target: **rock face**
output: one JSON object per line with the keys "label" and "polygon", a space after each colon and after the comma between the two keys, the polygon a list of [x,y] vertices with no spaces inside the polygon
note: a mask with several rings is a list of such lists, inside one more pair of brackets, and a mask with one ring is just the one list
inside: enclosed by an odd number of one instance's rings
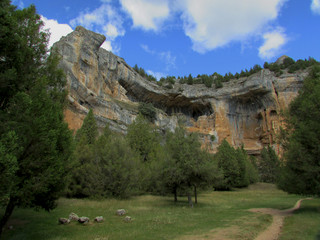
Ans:
{"label": "rock face", "polygon": [[70,213],[69,216],[69,218],[67,218],[71,221],[78,221],[79,220],[79,216],[78,215],[74,213]]}
{"label": "rock face", "polygon": [[90,221],[88,217],[83,217],[85,216],[81,217],[78,219],[78,222],[82,224],[86,224]]}
{"label": "rock face", "polygon": [[104,221],[104,220],[103,216],[97,216],[94,220],[94,222],[100,223]]}
{"label": "rock face", "polygon": [[59,224],[61,224],[65,225],[70,223],[70,220],[65,218],[59,218],[58,220]]}
{"label": "rock face", "polygon": [[128,125],[134,121],[138,114],[138,102],[151,102],[157,109],[157,117],[155,124],[161,128],[174,130],[179,121],[183,121],[189,132],[198,132],[204,145],[214,153],[218,145],[224,139],[235,146],[243,145],[250,154],[258,154],[263,146],[270,144],[274,144],[276,135],[281,123],[280,111],[286,108],[291,101],[296,97],[307,73],[301,72],[292,74],[286,73],[277,78],[274,73],[265,69],[247,78],[242,78],[225,83],[222,89],[208,88],[202,84],[194,85],[184,85],[177,83],[170,89],[166,89],[144,79],[137,73],[121,58],[99,47],[106,40],[104,36],[87,30],[82,27],[77,27],[75,31],[63,38],[53,46],[61,56],[60,68],[64,69],[67,76],[69,95],[69,106],[65,113],[65,117],[71,129],[76,130],[81,127],[82,121],[91,107],[101,128],[108,124],[110,128],[119,132],[125,133]]}
{"label": "rock face", "polygon": [[116,212],[117,215],[120,216],[127,214],[126,213],[125,209],[118,209]]}

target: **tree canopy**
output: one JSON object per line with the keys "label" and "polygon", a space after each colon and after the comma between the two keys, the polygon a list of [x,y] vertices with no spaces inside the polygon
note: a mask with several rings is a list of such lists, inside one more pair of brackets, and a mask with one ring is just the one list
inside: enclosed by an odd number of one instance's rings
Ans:
{"label": "tree canopy", "polygon": [[1,85],[0,90],[0,172],[1,178],[0,201],[6,208],[5,212],[1,219],[1,230],[16,206],[42,208],[49,210],[55,208],[55,201],[64,186],[64,179],[66,175],[69,157],[72,151],[72,135],[64,121],[63,110],[65,103],[66,92],[64,91],[65,81],[63,72],[57,68],[58,60],[54,53],[47,55],[47,45],[48,33],[41,31],[43,24],[34,6],[22,10],[18,10],[6,0],[0,2],[0,81]]}
{"label": "tree canopy", "polygon": [[187,133],[185,129],[181,127],[177,127],[174,133],[169,133],[167,139],[165,148],[168,156],[164,164],[163,175],[162,180],[169,192],[174,194],[175,201],[177,201],[177,196],[178,190],[182,190],[186,192],[188,196],[189,204],[192,205],[191,196],[191,189],[194,188],[195,198],[197,197],[196,191],[197,187],[203,185],[213,185],[213,180],[217,177],[218,173],[216,166],[213,162],[211,157],[207,153],[201,149],[201,145],[196,134],[192,133],[191,134]]}
{"label": "tree canopy", "polygon": [[315,65],[311,70],[308,77],[304,81],[303,86],[298,96],[290,105],[287,117],[287,127],[284,131],[283,145],[285,149],[285,164],[282,169],[280,182],[279,185],[282,189],[290,193],[313,195],[320,195],[320,120],[320,65]]}
{"label": "tree canopy", "polygon": [[278,179],[279,175],[280,162],[278,157],[276,153],[272,147],[268,145],[268,148],[264,147],[261,152],[261,158],[259,162],[259,168],[258,166],[261,181],[263,182],[272,183],[276,183]]}

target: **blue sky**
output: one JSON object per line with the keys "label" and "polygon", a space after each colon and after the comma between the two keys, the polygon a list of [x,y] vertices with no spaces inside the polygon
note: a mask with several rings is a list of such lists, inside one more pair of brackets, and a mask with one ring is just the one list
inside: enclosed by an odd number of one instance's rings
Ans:
{"label": "blue sky", "polygon": [[107,39],[103,47],[123,58],[132,66],[136,64],[158,78],[167,75],[179,76],[217,73],[224,74],[229,72],[235,73],[258,64],[262,65],[265,61],[272,62],[282,55],[287,55],[296,60],[312,57],[320,61],[320,0],[89,0],[12,0],[13,4],[21,8],[34,4],[42,17],[46,27],[51,31],[51,44],[72,31],[78,25],[82,25],[88,29],[105,35]]}

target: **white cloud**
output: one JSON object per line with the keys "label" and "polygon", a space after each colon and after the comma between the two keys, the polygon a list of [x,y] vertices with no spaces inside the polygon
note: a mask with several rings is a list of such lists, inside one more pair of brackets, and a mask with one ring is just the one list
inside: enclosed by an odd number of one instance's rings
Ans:
{"label": "white cloud", "polygon": [[281,49],[288,40],[287,36],[285,34],[283,28],[279,28],[271,32],[265,33],[263,36],[264,40],[264,44],[259,48],[259,56],[263,59],[269,59],[275,57],[275,56],[280,54]]}
{"label": "white cloud", "polygon": [[311,9],[313,13],[318,14],[320,15],[320,0],[312,0],[311,7]]}
{"label": "white cloud", "polygon": [[122,36],[125,33],[119,33],[119,32],[118,28],[114,25],[110,23],[107,24],[107,25],[103,27],[103,29],[106,35],[107,36],[111,39],[114,39],[120,35]]}
{"label": "white cloud", "polygon": [[151,70],[147,70],[147,72],[148,74],[154,76],[157,80],[161,80],[159,79],[166,76],[167,75],[161,72],[155,72]]}
{"label": "white cloud", "polygon": [[24,7],[24,2],[21,0],[14,0],[12,1],[13,5],[16,5],[19,9],[23,9]]}
{"label": "white cloud", "polygon": [[101,46],[101,48],[103,48],[108,51],[112,51],[113,50],[111,44],[111,42],[109,41],[104,41],[104,42]]}
{"label": "white cloud", "polygon": [[55,42],[59,41],[62,36],[65,36],[73,31],[71,27],[67,24],[59,24],[56,20],[52,19],[48,19],[43,16],[41,16],[41,20],[44,22],[44,26],[43,29],[48,29],[48,30],[50,33],[50,37],[48,45],[49,49]]}
{"label": "white cloud", "polygon": [[172,55],[170,51],[163,51],[165,52],[160,52],[159,55],[161,60],[165,62],[166,66],[166,70],[168,71],[173,68],[176,68],[176,57]]}
{"label": "white cloud", "polygon": [[120,36],[124,36],[125,32],[123,25],[123,20],[121,16],[118,11],[114,7],[107,3],[112,2],[109,0],[100,0],[103,4],[99,7],[90,12],[88,11],[80,13],[78,17],[70,21],[71,26],[76,27],[74,26],[80,25],[90,30],[101,33],[105,35],[107,40],[102,46],[108,50],[115,52],[115,48],[118,52],[120,49],[114,42],[115,39]]}
{"label": "white cloud", "polygon": [[184,30],[186,35],[190,37],[193,43],[193,49],[198,52],[203,53],[219,47],[222,47],[233,41],[242,41],[260,31],[262,27],[271,21],[277,18],[280,8],[286,0],[230,0],[226,1],[216,0],[178,0],[182,15],[181,17],[184,23]]}
{"label": "white cloud", "polygon": [[123,8],[131,17],[133,21],[133,27],[140,27],[145,30],[159,31],[164,21],[168,18],[170,13],[169,4],[168,0],[119,0]]}
{"label": "white cloud", "polygon": [[93,29],[95,25],[104,25],[106,16],[108,11],[110,7],[110,5],[103,4],[98,8],[96,9],[91,12],[85,12],[87,13],[81,12],[77,18],[71,20],[70,23],[73,27],[80,25],[84,27],[89,29]]}
{"label": "white cloud", "polygon": [[141,47],[144,51],[152,55],[154,55],[158,57],[161,61],[165,63],[166,67],[166,71],[168,71],[171,69],[176,68],[176,56],[173,56],[171,52],[172,51],[158,51],[160,52],[150,49],[147,45],[143,44],[142,43]]}
{"label": "white cloud", "polygon": [[146,52],[153,55],[157,53],[155,51],[150,49],[147,45],[143,44],[141,44],[141,48]]}

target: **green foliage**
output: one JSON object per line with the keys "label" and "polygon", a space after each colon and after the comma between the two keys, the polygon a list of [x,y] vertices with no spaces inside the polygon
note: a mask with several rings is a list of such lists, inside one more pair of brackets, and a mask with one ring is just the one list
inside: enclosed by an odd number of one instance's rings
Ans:
{"label": "green foliage", "polygon": [[194,187],[195,193],[198,186],[212,186],[215,179],[219,177],[219,174],[217,168],[209,154],[201,150],[201,145],[196,134],[189,134],[181,127],[176,128],[174,133],[169,133],[167,139],[165,149],[169,156],[165,160],[162,175],[162,180],[168,192],[173,193],[176,201],[178,190],[183,191],[187,191],[188,195],[190,195],[190,188]]}
{"label": "green foliage", "polygon": [[237,186],[237,179],[238,181],[240,175],[240,171],[236,155],[235,149],[231,146],[229,144],[226,140],[223,140],[218,149],[217,153],[215,154],[215,158],[218,163],[218,168],[222,171],[223,175],[223,180],[217,185],[215,187],[220,190],[229,190],[233,187]]}
{"label": "green foliage", "polygon": [[223,86],[222,81],[218,78],[214,80],[215,87],[218,88],[222,88]]}
{"label": "green foliage", "polygon": [[69,197],[76,197],[78,198],[100,196],[98,195],[101,194],[101,185],[97,178],[98,178],[99,167],[94,161],[94,146],[88,144],[87,140],[84,135],[82,138],[78,140],[77,145],[74,152],[74,157],[72,166],[72,170],[70,172],[69,180],[68,185],[66,191],[66,195]]}
{"label": "green foliage", "polygon": [[149,81],[152,82],[156,82],[157,80],[153,75],[147,74],[145,70],[142,68],[140,66],[140,69],[136,63],[133,68],[138,74],[145,78]]}
{"label": "green foliage", "polygon": [[213,78],[208,76],[208,75],[205,74],[201,76],[201,80],[204,85],[209,88],[211,88],[213,83]]}
{"label": "green foliage", "polygon": [[194,80],[193,79],[192,75],[190,73],[187,79],[187,84],[189,85],[193,85]]}
{"label": "green foliage", "polygon": [[28,89],[30,85],[34,84],[37,79],[43,75],[42,68],[40,67],[44,66],[44,61],[46,58],[47,50],[46,46],[48,35],[40,30],[43,24],[40,20],[40,16],[36,14],[35,7],[32,5],[28,8],[21,10],[16,10],[15,6],[10,5],[10,1],[5,0],[0,3],[0,54],[0,108],[2,109],[6,108],[8,103],[12,97],[20,91]]}
{"label": "green foliage", "polygon": [[144,116],[146,118],[151,122],[155,122],[154,121],[156,118],[156,110],[152,103],[145,103],[141,102],[139,105],[138,109],[140,114]]}
{"label": "green foliage", "polygon": [[283,70],[286,69],[287,69],[289,73],[293,73],[300,70],[304,70],[308,68],[309,67],[319,64],[314,58],[309,57],[308,61],[307,59],[304,60],[300,59],[295,62],[292,58],[288,57],[284,59],[282,64],[274,63],[269,63],[265,62],[264,64],[264,68],[269,70],[275,72],[277,76],[283,74]]}
{"label": "green foliage", "polygon": [[59,193],[64,186],[64,180],[68,170],[69,157],[72,151],[72,136],[64,120],[63,111],[66,94],[64,90],[65,82],[63,72],[57,68],[58,60],[53,51],[50,57],[47,56],[47,33],[41,31],[43,24],[33,5],[21,11],[10,5],[10,1],[3,0],[0,4],[0,30],[0,80],[1,84],[0,91],[0,147],[1,155],[0,159],[1,183],[10,183],[1,186],[1,192],[5,198],[1,198],[1,203],[6,206],[6,211],[1,220],[0,232],[16,206],[25,207],[43,208],[49,210],[55,208],[55,200],[59,197]]}
{"label": "green foliage", "polygon": [[285,151],[285,165],[282,170],[282,176],[279,184],[281,188],[290,193],[317,195],[320,193],[320,166],[319,161],[320,147],[320,110],[319,106],[320,98],[320,65],[315,65],[310,71],[309,75],[305,80],[302,88],[297,98],[289,105],[289,112],[287,116],[287,128],[285,132],[286,136],[284,140],[288,141],[284,143]]}
{"label": "green foliage", "polygon": [[264,64],[265,68],[266,67],[271,71],[275,73],[276,73],[277,76],[280,76],[283,72],[281,69],[280,65],[277,63],[271,63],[269,64]]}
{"label": "green foliage", "polygon": [[75,197],[80,198],[89,197],[93,197],[97,198],[102,197],[110,197],[125,198],[140,191],[141,179],[138,178],[143,174],[140,172],[142,168],[139,159],[139,155],[129,147],[124,137],[112,133],[107,125],[104,130],[103,134],[92,144],[88,143],[85,136],[82,137],[78,143],[75,152],[75,161],[70,180],[66,193],[68,197]]}
{"label": "green foliage", "polygon": [[282,66],[281,66],[283,69],[287,68],[292,65],[296,63],[295,62],[292,58],[288,57],[284,59],[283,62]]}
{"label": "green foliage", "polygon": [[162,139],[157,131],[150,123],[150,122],[140,115],[128,128],[128,132],[126,136],[128,147],[138,154],[141,163],[143,163],[141,167],[141,174],[139,178],[141,185],[141,187],[144,191],[156,193],[162,193],[161,179],[159,179],[163,162],[167,157],[165,153],[161,144]]}
{"label": "green foliage", "polygon": [[215,186],[216,189],[221,190],[229,190],[235,187],[245,187],[252,183],[256,182],[258,179],[257,174],[257,170],[252,159],[249,158],[246,152],[243,148],[234,149],[225,139],[218,148],[218,151],[215,156],[215,160],[217,161],[219,169],[222,173],[223,177]]}
{"label": "green foliage", "polygon": [[248,174],[248,170],[250,162],[249,163],[249,158],[246,152],[243,148],[243,147],[235,150],[236,156],[237,161],[239,169],[239,175],[237,181],[236,179],[236,183],[235,187],[247,187],[250,183],[249,175]]}
{"label": "green foliage", "polygon": [[[82,124],[81,128],[77,132],[75,137],[76,143],[76,147],[74,153],[73,166],[72,170],[70,174],[68,186],[66,190],[66,195],[69,197],[76,197],[81,198],[85,197],[102,196],[102,186],[100,182],[100,175],[99,177],[100,166],[96,163],[94,159],[95,150],[95,145],[98,135],[98,130],[97,125],[92,109],[90,109]],[[108,133],[107,129],[106,127],[104,134]]]}
{"label": "green foliage", "polygon": [[[186,84],[190,85],[197,84],[203,84],[210,89],[214,83],[216,89],[222,88],[224,82],[228,82],[233,79],[245,78],[257,73],[263,69],[268,69],[276,74],[276,76],[280,76],[286,69],[289,73],[293,73],[299,70],[303,70],[318,63],[315,59],[310,57],[308,60],[298,60],[296,63],[292,58],[288,57],[284,59],[282,64],[265,62],[262,68],[259,64],[255,64],[252,68],[243,70],[239,73],[232,74],[231,72],[225,74],[224,76],[216,72],[211,75],[203,74],[202,75],[198,74],[195,78],[190,74],[187,76],[181,77],[177,77],[171,76],[163,77],[156,83],[160,86],[163,86],[168,89],[172,89],[177,80],[181,84]],[[150,81],[157,81],[153,76],[147,74],[143,68],[139,68],[136,64],[133,69],[142,76],[146,78]]]}
{"label": "green foliage", "polygon": [[249,159],[249,161],[247,165],[247,171],[249,178],[250,185],[251,184],[256,183],[260,181],[260,179],[257,165],[256,161],[257,162],[256,158],[252,156],[250,156]]}
{"label": "green foliage", "polygon": [[95,148],[95,156],[94,161],[99,168],[99,178],[97,182],[102,190],[102,196],[106,197],[110,197],[126,198],[138,192],[142,183],[140,176],[142,176],[142,164],[137,153],[132,150],[131,149],[126,141],[122,136],[112,134],[110,135],[102,135],[97,141]]}
{"label": "green foliage", "polygon": [[152,127],[148,121],[142,116],[141,115],[137,117],[137,118],[128,128],[128,132],[126,137],[130,147],[134,150],[138,152],[141,157],[142,161],[148,161],[156,158],[157,150],[160,144],[160,140],[159,136],[156,131]]}
{"label": "green foliage", "polygon": [[0,180],[0,205],[6,205],[10,196],[10,194],[13,189],[15,181],[16,173],[19,168],[16,155],[18,150],[19,153],[18,145],[17,143],[18,139],[14,131],[10,131],[2,135],[0,142],[0,175],[2,176]]}
{"label": "green foliage", "polygon": [[259,172],[260,178],[262,182],[271,183],[276,183],[278,178],[279,173],[280,163],[279,159],[273,148],[270,146],[266,147],[268,148],[264,147],[261,152],[261,158],[258,165]]}
{"label": "green foliage", "polygon": [[90,109],[86,117],[85,118],[81,127],[77,132],[76,135],[76,140],[79,142],[83,137],[88,144],[93,144],[98,136],[98,130],[97,125],[92,109]]}

